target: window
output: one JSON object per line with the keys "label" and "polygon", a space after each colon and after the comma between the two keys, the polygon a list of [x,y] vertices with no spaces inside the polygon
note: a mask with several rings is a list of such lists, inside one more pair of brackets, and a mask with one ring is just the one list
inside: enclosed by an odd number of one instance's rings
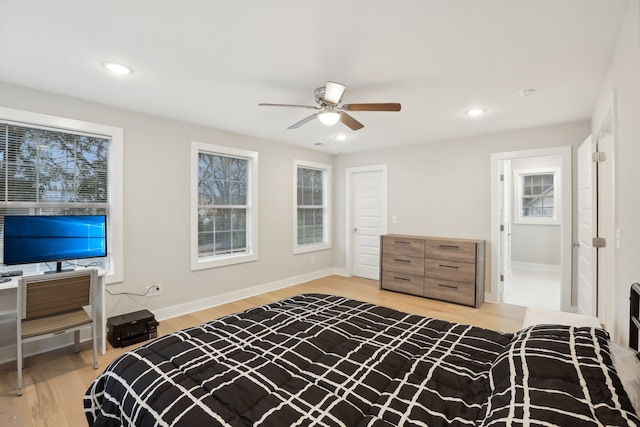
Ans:
{"label": "window", "polygon": [[[122,281],[122,245],[121,230],[113,225],[120,224],[122,200],[122,129],[4,108],[0,108],[0,243],[4,227],[4,215],[56,215],[107,214],[108,245],[109,255],[105,258],[77,260],[74,265],[96,265],[107,272],[107,283]],[[20,266],[26,272],[47,271],[54,267],[43,263]]]}
{"label": "window", "polygon": [[548,169],[544,170],[515,170],[517,189],[516,200],[518,204],[516,223],[524,224],[529,223],[533,224],[538,223],[558,223],[558,217],[557,210],[559,193],[557,189],[559,188],[559,177],[558,170],[554,169]]}
{"label": "window", "polygon": [[192,150],[192,270],[214,267],[257,260],[257,153],[249,151],[193,142]]}
{"label": "window", "polygon": [[294,160],[294,180],[295,184],[294,203],[294,215],[296,219],[294,234],[294,253],[301,253],[326,249],[330,249],[330,211],[329,207],[330,193],[330,181],[331,167],[327,165]]}

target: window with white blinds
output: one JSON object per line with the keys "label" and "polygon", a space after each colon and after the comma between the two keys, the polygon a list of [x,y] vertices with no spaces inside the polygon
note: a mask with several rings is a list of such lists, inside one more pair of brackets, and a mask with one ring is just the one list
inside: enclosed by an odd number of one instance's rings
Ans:
{"label": "window with white blinds", "polygon": [[[108,158],[110,139],[105,137],[37,127],[0,121],[0,238],[4,230],[4,215],[52,215],[109,214],[109,172]],[[102,265],[104,260],[82,260],[83,265],[93,262]],[[35,270],[39,266],[30,266]]]}
{"label": "window with white blinds", "polygon": [[295,159],[294,163],[295,183],[295,200],[294,204],[296,223],[294,234],[294,253],[302,253],[330,248],[330,217],[329,213],[330,187],[330,165],[320,164]]}
{"label": "window with white blinds", "polygon": [[196,181],[194,184],[197,204],[195,218],[196,237],[192,254],[192,268],[197,269],[248,261],[256,258],[254,215],[257,200],[254,196],[257,190],[255,178],[257,165],[257,153],[203,144],[195,143],[197,147],[194,154],[196,163],[195,168]]}

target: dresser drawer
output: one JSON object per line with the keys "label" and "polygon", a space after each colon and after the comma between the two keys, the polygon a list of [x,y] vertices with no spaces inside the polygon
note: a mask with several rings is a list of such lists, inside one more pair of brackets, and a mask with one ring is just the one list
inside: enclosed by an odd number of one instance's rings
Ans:
{"label": "dresser drawer", "polygon": [[424,257],[424,240],[419,239],[405,238],[401,236],[384,236],[382,241],[383,247],[383,257],[389,254],[398,255],[409,257]]}
{"label": "dresser drawer", "polygon": [[393,273],[394,272],[383,271],[381,279],[381,288],[383,289],[406,293],[416,295],[423,296],[424,281],[423,277]]}
{"label": "dresser drawer", "polygon": [[464,262],[475,263],[476,259],[476,243],[472,242],[468,242],[451,240],[427,240],[425,243],[425,256],[429,258],[441,259]]}
{"label": "dresser drawer", "polygon": [[424,276],[424,258],[408,257],[400,255],[389,254],[382,258],[382,267],[383,271],[387,271],[410,275],[417,276]]}
{"label": "dresser drawer", "polygon": [[445,260],[433,259],[425,259],[425,276],[430,278],[475,284],[476,280],[476,264]]}
{"label": "dresser drawer", "polygon": [[447,301],[471,306],[475,306],[475,284],[453,282],[446,280],[438,280],[427,278],[425,278],[424,293],[425,297]]}

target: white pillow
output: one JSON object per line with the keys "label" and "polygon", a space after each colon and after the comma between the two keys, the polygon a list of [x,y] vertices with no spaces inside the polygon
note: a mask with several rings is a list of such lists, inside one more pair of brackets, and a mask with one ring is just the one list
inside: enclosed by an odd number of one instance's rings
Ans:
{"label": "white pillow", "polygon": [[611,351],[611,355],[614,366],[628,396],[637,414],[640,414],[640,360],[637,356],[637,352],[632,349],[613,342],[609,340],[609,346]]}

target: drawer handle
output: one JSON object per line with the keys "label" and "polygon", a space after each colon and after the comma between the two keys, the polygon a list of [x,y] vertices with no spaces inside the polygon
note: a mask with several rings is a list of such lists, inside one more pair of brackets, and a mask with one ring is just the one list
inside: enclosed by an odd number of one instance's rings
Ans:
{"label": "drawer handle", "polygon": [[440,244],[439,247],[440,249],[455,250],[459,249],[459,246],[455,245],[444,245]]}
{"label": "drawer handle", "polygon": [[440,264],[439,267],[444,268],[456,269],[460,268],[458,266],[444,265]]}
{"label": "drawer handle", "polygon": [[458,287],[457,286],[442,284],[438,284],[439,287],[447,288],[452,289],[458,289]]}
{"label": "drawer handle", "polygon": [[404,281],[410,282],[412,280],[410,279],[399,277],[395,277],[394,275],[394,278],[395,280]]}
{"label": "drawer handle", "polygon": [[393,260],[396,262],[407,263],[411,263],[411,260],[395,259]]}
{"label": "drawer handle", "polygon": [[410,245],[412,243],[408,241],[401,241],[395,240],[394,243],[399,244],[406,244]]}

